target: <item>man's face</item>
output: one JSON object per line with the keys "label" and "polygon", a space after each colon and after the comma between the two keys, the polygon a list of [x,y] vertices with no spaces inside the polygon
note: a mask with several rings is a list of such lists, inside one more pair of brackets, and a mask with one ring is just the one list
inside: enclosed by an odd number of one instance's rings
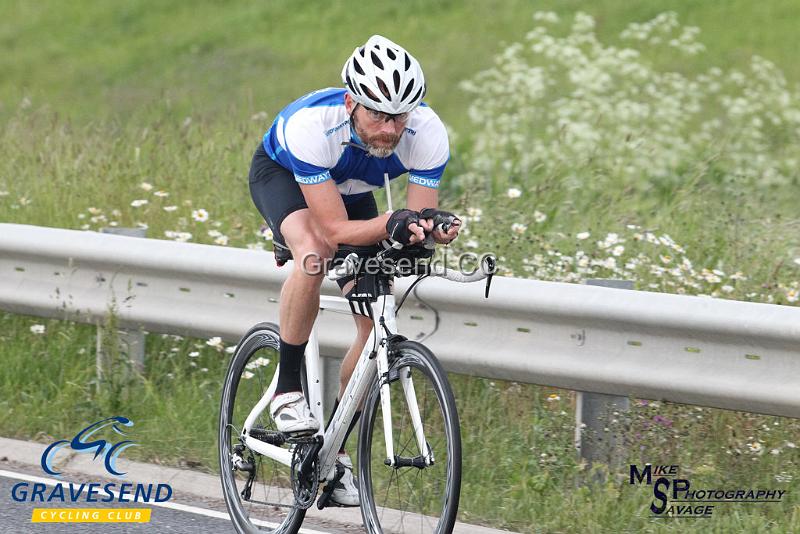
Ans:
{"label": "man's face", "polygon": [[376,157],[385,158],[391,155],[399,142],[405,128],[408,116],[402,116],[387,120],[387,115],[364,107],[351,99],[349,94],[345,94],[346,110],[352,114],[352,122],[357,135],[365,145],[369,153]]}

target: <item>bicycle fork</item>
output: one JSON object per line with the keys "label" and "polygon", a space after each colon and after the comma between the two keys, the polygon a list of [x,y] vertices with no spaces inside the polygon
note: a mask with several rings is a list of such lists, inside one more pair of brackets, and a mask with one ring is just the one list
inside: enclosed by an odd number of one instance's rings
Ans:
{"label": "bicycle fork", "polygon": [[[385,465],[396,468],[403,467],[416,467],[421,469],[434,464],[433,454],[426,440],[415,392],[414,386],[409,367],[403,367],[390,371],[388,361],[388,338],[383,338],[376,357],[380,384],[380,396],[386,448],[386,454]],[[393,440],[391,398],[389,384],[397,380],[401,383],[420,454],[414,458],[399,457],[395,455]]]}

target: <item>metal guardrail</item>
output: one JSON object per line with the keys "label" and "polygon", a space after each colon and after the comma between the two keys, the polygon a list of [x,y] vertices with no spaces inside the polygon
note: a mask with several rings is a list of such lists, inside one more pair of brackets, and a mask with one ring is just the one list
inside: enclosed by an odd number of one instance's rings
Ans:
{"label": "metal guardrail", "polygon": [[[424,340],[450,371],[577,390],[638,397],[800,418],[800,308],[725,300],[496,277],[489,300],[483,298],[483,284],[459,286],[441,279],[428,279],[420,283],[398,317],[401,330]],[[277,319],[280,288],[289,268],[276,268],[271,253],[240,249],[12,224],[0,224],[0,308],[11,312],[95,322],[105,317],[113,295],[121,326],[157,332],[206,337],[216,335],[235,342],[254,322]],[[323,355],[343,354],[356,332],[351,317],[322,311],[319,336]],[[322,293],[337,294],[336,286],[326,281]],[[396,292],[404,291],[411,280],[399,279]]]}

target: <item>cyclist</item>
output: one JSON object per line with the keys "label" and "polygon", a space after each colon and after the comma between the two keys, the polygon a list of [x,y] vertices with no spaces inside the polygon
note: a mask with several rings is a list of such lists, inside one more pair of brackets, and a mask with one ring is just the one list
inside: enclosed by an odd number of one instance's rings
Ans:
{"label": "cyclist", "polygon": [[[460,222],[457,218],[448,232],[433,229],[432,218],[437,213],[455,217],[438,209],[438,186],[449,156],[448,138],[443,123],[430,107],[421,103],[427,89],[421,67],[412,54],[383,36],[375,35],[351,54],[341,71],[344,88],[331,88],[315,91],[296,100],[278,114],[254,154],[248,180],[253,201],[273,232],[273,243],[278,266],[294,257],[294,266],[282,288],[280,302],[280,374],[270,410],[278,431],[297,434],[314,433],[320,428],[303,395],[300,377],[301,361],[318,310],[324,263],[332,258],[339,244],[372,246],[389,237],[403,244],[420,243],[430,231],[436,243],[448,243],[457,237]],[[390,179],[409,173],[407,208],[379,214],[372,191],[384,185],[384,172]],[[334,412],[372,328],[371,318],[354,314],[358,336],[343,360]],[[336,460],[345,467],[345,474],[334,491],[332,501],[342,506],[357,506],[360,500],[352,474],[352,462],[342,447]],[[352,278],[339,284],[345,295],[353,286]],[[346,435],[353,431],[359,412]]]}

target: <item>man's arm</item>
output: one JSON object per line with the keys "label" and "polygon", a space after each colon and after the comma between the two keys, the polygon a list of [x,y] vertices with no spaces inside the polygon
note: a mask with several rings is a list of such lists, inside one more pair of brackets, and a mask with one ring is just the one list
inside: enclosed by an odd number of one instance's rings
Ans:
{"label": "man's arm", "polygon": [[[409,183],[407,192],[409,209],[419,211],[425,208],[438,208],[438,189],[424,186],[414,183]],[[460,225],[460,221],[456,221],[446,234],[437,230],[433,234],[434,240],[438,243],[447,244],[457,237]],[[420,222],[426,231],[430,231],[432,226],[432,221],[428,222],[424,220]]]}
{"label": "man's arm", "polygon": [[409,183],[407,191],[408,208],[417,211],[419,211],[425,208],[438,208],[438,189],[428,187],[413,183]]}
{"label": "man's arm", "polygon": [[340,194],[333,180],[328,180],[318,184],[310,185],[300,184],[301,190],[312,214],[323,231],[326,237],[334,247],[340,244],[361,245],[372,245],[388,237],[386,226],[390,214],[383,214],[373,219],[354,221],[348,220],[348,216]]}

